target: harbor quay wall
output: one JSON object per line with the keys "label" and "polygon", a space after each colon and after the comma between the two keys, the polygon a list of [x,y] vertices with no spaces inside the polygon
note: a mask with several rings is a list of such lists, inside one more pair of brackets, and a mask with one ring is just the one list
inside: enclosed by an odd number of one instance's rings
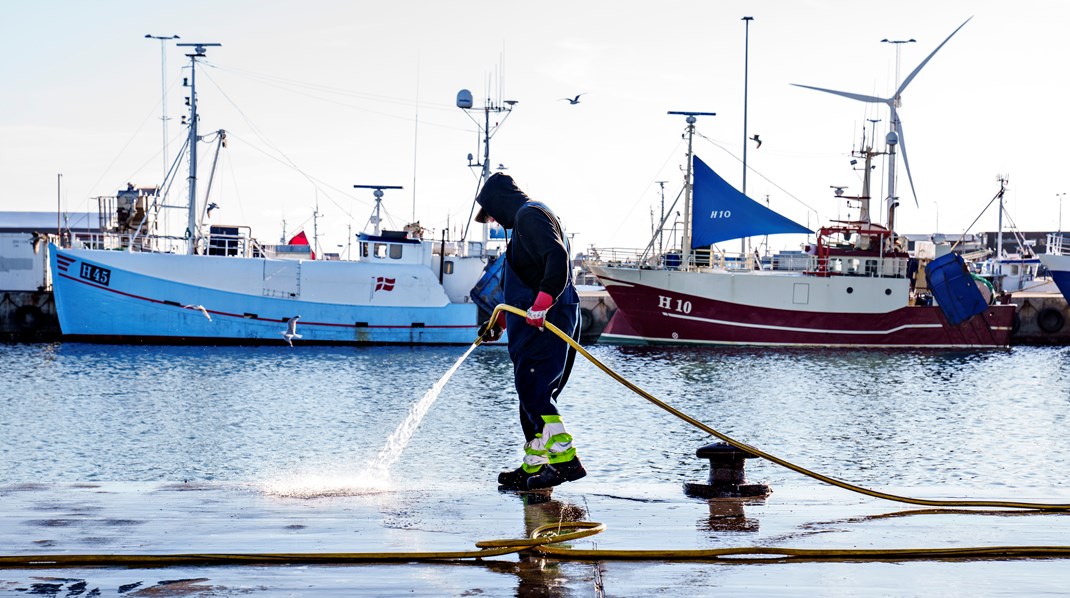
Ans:
{"label": "harbor quay wall", "polygon": [[47,342],[59,340],[60,332],[52,291],[0,291],[0,342]]}
{"label": "harbor quay wall", "polygon": [[580,305],[581,330],[580,339],[581,343],[587,344],[596,342],[617,308],[614,302],[606,290],[589,290],[579,289]]}
{"label": "harbor quay wall", "polygon": [[1021,292],[1012,294],[1011,302],[1018,306],[1015,321],[1015,328],[1011,338],[1011,344],[1032,345],[1063,345],[1070,344],[1070,309],[1066,300],[1060,293],[1037,293]]}

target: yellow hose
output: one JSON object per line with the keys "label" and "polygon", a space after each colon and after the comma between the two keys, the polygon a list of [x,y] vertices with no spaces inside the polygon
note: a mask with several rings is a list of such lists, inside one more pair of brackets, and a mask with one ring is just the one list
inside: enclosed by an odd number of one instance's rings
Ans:
{"label": "yellow hose", "polygon": [[[946,507],[975,507],[1027,509],[1054,511],[1070,510],[1070,504],[1055,504],[1003,501],[967,500],[937,500],[906,497],[864,488],[812,471],[736,440],[683,413],[660,400],[614,371],[589,353],[573,339],[548,321],[544,325],[546,329],[558,336],[597,367],[623,385],[664,410],[703,431],[742,450],[812,478],[850,491],[880,499],[915,505]],[[500,311],[507,311],[522,317],[527,314],[524,310],[505,304],[498,304],[489,321],[495,321]]]}

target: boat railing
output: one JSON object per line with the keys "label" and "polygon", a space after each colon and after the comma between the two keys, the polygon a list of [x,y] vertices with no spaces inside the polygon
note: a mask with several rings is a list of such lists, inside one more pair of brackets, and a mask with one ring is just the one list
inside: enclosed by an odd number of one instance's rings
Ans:
{"label": "boat railing", "polygon": [[830,276],[859,276],[870,277],[903,278],[908,275],[909,258],[883,258],[872,256],[851,257],[847,256],[832,256],[825,258],[810,256],[811,267],[807,269],[808,273],[817,275]]}
{"label": "boat railing", "polygon": [[1070,255],[1070,237],[1066,236],[1062,233],[1048,233],[1046,241],[1046,253],[1054,255]]}
{"label": "boat railing", "polygon": [[[71,241],[71,247],[82,249],[144,252],[149,253],[186,253],[189,241],[185,237],[166,235],[148,235],[131,233],[101,232],[77,233]],[[242,257],[259,257],[264,253],[257,241],[241,230],[249,227],[234,227],[235,232],[220,233],[215,232],[202,241],[197,253],[201,254]]]}
{"label": "boat railing", "polygon": [[703,271],[722,270],[736,271],[758,269],[760,258],[753,254],[732,253],[714,249],[705,248],[692,250],[688,257],[688,263],[684,265],[682,253],[679,249],[672,249],[660,254],[652,255],[642,249],[628,248],[592,248],[586,262],[595,265],[642,269],[695,270]]}
{"label": "boat railing", "polygon": [[[795,271],[824,276],[857,276],[902,278],[908,275],[909,258],[902,257],[852,256],[819,257],[814,255],[794,252],[774,255],[766,264],[755,254],[732,253],[706,249],[693,251],[687,269],[703,271],[752,271],[766,269],[777,271]],[[685,269],[679,251],[669,251],[657,256],[644,256],[642,250],[619,248],[592,248],[587,258],[588,263],[594,265],[642,269],[665,269],[676,270]]]}
{"label": "boat railing", "polygon": [[[432,255],[444,255],[452,257],[458,257],[479,256],[483,254],[484,244],[479,241],[458,241],[424,240],[432,245]],[[497,255],[497,251],[487,247],[487,253],[493,255]]]}
{"label": "boat railing", "polygon": [[587,258],[589,264],[613,267],[654,268],[657,264],[657,260],[644,252],[642,249],[630,248],[592,248]]}

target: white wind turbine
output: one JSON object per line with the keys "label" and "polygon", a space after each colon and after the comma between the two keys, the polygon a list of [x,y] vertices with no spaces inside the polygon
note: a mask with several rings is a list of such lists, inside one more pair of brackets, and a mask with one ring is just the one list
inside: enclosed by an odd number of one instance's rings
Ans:
{"label": "white wind turbine", "polygon": [[955,34],[971,20],[972,15],[957,28],[920,63],[902,82],[894,94],[888,98],[846,92],[799,84],[791,84],[796,86],[829,93],[869,103],[884,103],[890,108],[892,130],[888,133],[886,139],[888,159],[888,220],[887,225],[889,230],[894,230],[894,209],[898,204],[895,192],[895,174],[896,170],[895,153],[896,144],[900,146],[909,181],[916,205],[918,204],[908,160],[902,126],[897,109],[900,103],[901,94],[925,65]]}

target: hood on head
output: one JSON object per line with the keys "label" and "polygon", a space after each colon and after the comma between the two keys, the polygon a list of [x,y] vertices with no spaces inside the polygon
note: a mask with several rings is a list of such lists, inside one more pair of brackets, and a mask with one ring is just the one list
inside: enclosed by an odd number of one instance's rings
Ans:
{"label": "hood on head", "polygon": [[474,218],[476,222],[485,223],[490,217],[506,229],[513,229],[516,213],[525,202],[529,201],[529,197],[517,187],[515,180],[509,175],[502,173],[496,173],[489,177],[475,199],[481,208]]}

